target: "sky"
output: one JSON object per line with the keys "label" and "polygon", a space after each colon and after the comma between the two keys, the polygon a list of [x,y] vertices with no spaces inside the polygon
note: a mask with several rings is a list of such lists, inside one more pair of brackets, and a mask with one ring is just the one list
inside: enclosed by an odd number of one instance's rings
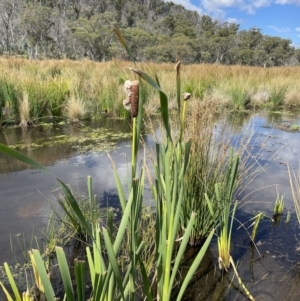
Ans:
{"label": "sky", "polygon": [[290,39],[293,47],[300,48],[300,0],[218,0],[170,0],[175,3],[183,5],[186,9],[199,11],[199,13],[208,15],[222,22],[234,22],[240,24],[240,29],[259,28],[264,35],[277,36],[286,39]]}

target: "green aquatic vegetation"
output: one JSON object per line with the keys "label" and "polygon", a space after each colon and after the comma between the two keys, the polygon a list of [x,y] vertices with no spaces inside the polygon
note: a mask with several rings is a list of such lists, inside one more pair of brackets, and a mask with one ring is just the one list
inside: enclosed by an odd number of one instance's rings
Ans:
{"label": "green aquatic vegetation", "polygon": [[284,208],[284,203],[283,194],[280,198],[278,194],[274,204],[273,216],[275,216],[275,217],[279,215],[282,215]]}
{"label": "green aquatic vegetation", "polygon": [[285,97],[285,95],[288,89],[288,85],[273,85],[270,92],[270,100],[272,108],[276,109],[277,108],[283,105]]}
{"label": "green aquatic vegetation", "polygon": [[291,125],[290,129],[292,132],[296,132],[300,131],[300,125],[296,124],[292,125]]}
{"label": "green aquatic vegetation", "polygon": [[242,84],[236,84],[238,85],[231,86],[228,91],[228,93],[231,99],[231,105],[232,105],[234,110],[241,110],[245,109],[247,104],[250,102],[250,98],[246,89]]}
{"label": "green aquatic vegetation", "polygon": [[252,219],[254,219],[252,231],[251,236],[252,241],[254,242],[257,232],[258,227],[260,222],[263,218],[264,217],[264,213],[263,212],[259,212],[259,213],[255,215]]}
{"label": "green aquatic vegetation", "polygon": [[[211,215],[212,219],[219,221],[218,245],[219,259],[218,257],[219,267],[222,270],[228,270],[230,266],[230,258],[231,238],[233,223],[234,218],[237,206],[237,201],[233,203],[233,195],[236,183],[238,168],[239,160],[239,156],[233,154],[233,148],[229,155],[227,168],[225,171],[226,177],[224,178],[224,182],[218,183],[215,184],[215,194],[209,198],[206,193],[205,196],[209,211]],[[217,216],[215,213],[215,202],[217,202],[220,211]]]}
{"label": "green aquatic vegetation", "polygon": [[8,145],[12,148],[21,150],[42,148],[45,147],[50,147],[61,144],[61,145],[70,144],[72,148],[76,149],[80,152],[93,151],[91,152],[108,151],[117,148],[119,141],[125,140],[131,137],[131,133],[118,132],[114,132],[110,130],[103,128],[97,129],[84,129],[83,132],[85,134],[80,134],[77,136],[60,135],[49,137],[42,138],[38,138],[35,143],[28,143],[24,141],[20,143]]}

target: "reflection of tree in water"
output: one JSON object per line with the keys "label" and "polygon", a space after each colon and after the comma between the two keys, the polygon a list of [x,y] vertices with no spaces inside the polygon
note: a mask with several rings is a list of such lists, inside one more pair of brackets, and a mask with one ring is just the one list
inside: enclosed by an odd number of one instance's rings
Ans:
{"label": "reflection of tree in water", "polygon": [[226,123],[232,132],[235,133],[240,132],[241,128],[245,125],[248,124],[251,118],[252,114],[250,112],[246,112],[246,111],[244,112],[232,112],[227,114],[226,117]]}

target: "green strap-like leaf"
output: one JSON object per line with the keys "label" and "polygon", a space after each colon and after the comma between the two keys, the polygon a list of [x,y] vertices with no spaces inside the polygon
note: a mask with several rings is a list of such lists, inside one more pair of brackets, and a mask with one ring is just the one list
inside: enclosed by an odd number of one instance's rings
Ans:
{"label": "green strap-like leaf", "polygon": [[[0,285],[2,288],[5,295],[6,295],[7,301],[14,301],[14,300],[9,293],[1,281],[0,280]],[[17,297],[16,300],[19,300]]]}
{"label": "green strap-like leaf", "polygon": [[81,260],[77,260],[75,259],[74,263],[75,271],[75,275],[77,290],[77,300],[80,301],[85,301],[85,296],[86,278],[85,276],[86,272],[86,265],[85,261]]}
{"label": "green strap-like leaf", "polygon": [[122,34],[118,28],[114,26],[113,29],[113,30],[116,34],[118,38],[119,41],[126,51],[132,61],[135,63],[135,60],[130,50],[130,49],[127,44],[125,39],[124,38]]}
{"label": "green strap-like leaf", "polygon": [[64,287],[64,288],[67,298],[68,301],[75,301],[74,295],[71,278],[65,254],[62,247],[56,247],[56,253],[58,261],[58,263]]}
{"label": "green strap-like leaf", "polygon": [[180,288],[176,301],[180,301],[181,300],[188,285],[196,271],[204,256],[208,248],[211,241],[212,237],[214,233],[214,228],[210,233],[200,251],[194,260],[188,271],[188,272]]}
{"label": "green strap-like leaf", "polygon": [[113,270],[117,284],[119,288],[119,291],[123,299],[124,300],[125,300],[123,283],[122,284],[122,279],[120,271],[118,267],[116,255],[113,248],[110,238],[106,229],[104,228],[102,228],[105,245],[106,247],[109,260],[109,262]]}
{"label": "green strap-like leaf", "polygon": [[44,288],[45,293],[47,300],[48,301],[54,301],[55,299],[55,294],[53,289],[51,283],[44,265],[44,263],[41,256],[39,251],[37,250],[32,250],[32,252],[35,262],[38,273],[41,279],[42,284]]}
{"label": "green strap-like leaf", "polygon": [[9,267],[6,261],[4,264],[5,271],[8,278],[9,282],[14,294],[15,298],[17,301],[21,301],[22,299],[18,289],[16,283]]}
{"label": "green strap-like leaf", "polygon": [[0,152],[1,152],[22,162],[32,167],[47,173],[52,176],[53,176],[49,170],[44,166],[34,160],[23,154],[15,150],[10,148],[7,146],[0,143]]}

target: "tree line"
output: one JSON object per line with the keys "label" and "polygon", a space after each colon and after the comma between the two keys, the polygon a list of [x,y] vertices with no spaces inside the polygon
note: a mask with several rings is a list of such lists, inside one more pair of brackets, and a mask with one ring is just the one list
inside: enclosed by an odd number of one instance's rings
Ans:
{"label": "tree line", "polygon": [[97,61],[106,61],[114,58],[123,59],[129,59],[120,45],[111,29],[111,24],[118,25],[138,61],[174,62],[178,55],[184,63],[209,63],[236,64],[260,66],[270,66],[293,65],[298,64],[300,60],[300,50],[291,46],[291,40],[278,37],[263,35],[258,27],[247,30],[239,30],[239,24],[217,21],[206,15],[200,15],[195,11],[186,10],[183,6],[160,0],[12,0],[0,0],[0,53],[10,55],[22,55],[32,59],[53,58],[61,58],[78,59],[87,58]]}

